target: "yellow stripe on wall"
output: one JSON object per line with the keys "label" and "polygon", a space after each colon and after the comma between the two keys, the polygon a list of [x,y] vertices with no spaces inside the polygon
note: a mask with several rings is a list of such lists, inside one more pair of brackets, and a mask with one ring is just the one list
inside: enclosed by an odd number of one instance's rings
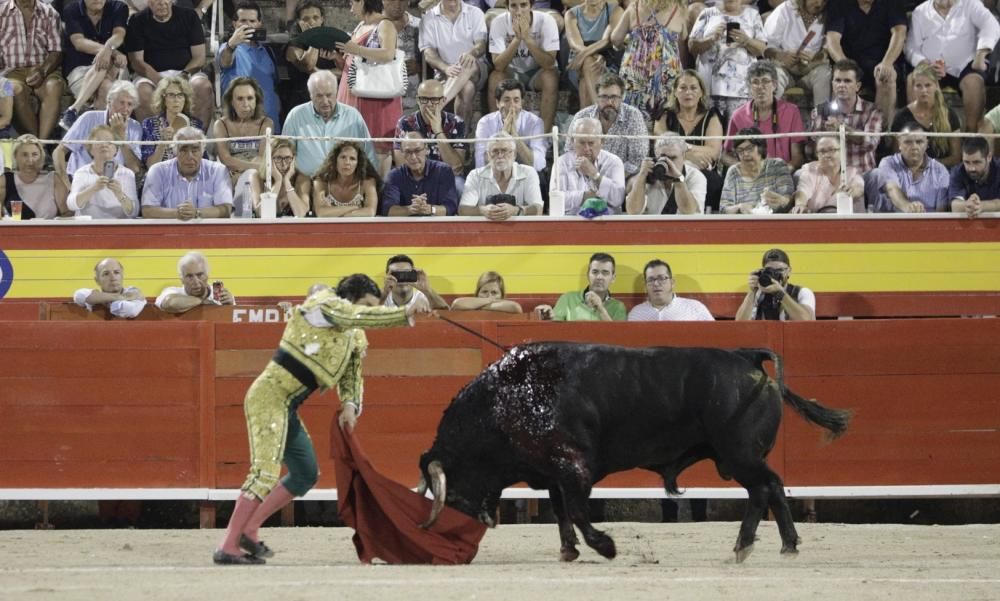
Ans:
{"label": "yellow stripe on wall", "polygon": [[[585,286],[586,263],[594,247],[554,246],[419,247],[216,249],[208,251],[212,279],[221,279],[236,296],[300,296],[315,282],[335,283],[342,276],[357,272],[370,274],[381,284],[387,258],[398,253],[410,255],[431,277],[432,286],[443,295],[471,295],[480,272],[494,269],[505,277],[508,294],[555,294]],[[792,259],[793,281],[821,292],[1000,291],[1000,243],[869,243],[865,244],[804,244],[783,246]],[[110,255],[124,262],[127,284],[140,287],[147,296],[155,296],[165,286],[178,284],[176,262],[180,255],[175,249],[112,250],[7,251],[16,273],[8,298],[69,297],[76,288],[92,286],[93,265]],[[618,271],[613,293],[643,292],[641,269],[650,258],[661,258],[672,265],[680,293],[728,293],[745,291],[747,274],[758,267],[767,245],[616,245],[599,249],[616,256]]]}

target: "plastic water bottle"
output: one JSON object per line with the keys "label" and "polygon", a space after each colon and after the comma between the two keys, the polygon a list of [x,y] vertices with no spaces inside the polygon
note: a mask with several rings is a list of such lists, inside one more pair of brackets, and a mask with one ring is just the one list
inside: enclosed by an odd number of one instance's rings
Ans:
{"label": "plastic water bottle", "polygon": [[244,193],[242,198],[241,217],[245,219],[253,219],[253,205],[250,181],[246,181],[244,184]]}

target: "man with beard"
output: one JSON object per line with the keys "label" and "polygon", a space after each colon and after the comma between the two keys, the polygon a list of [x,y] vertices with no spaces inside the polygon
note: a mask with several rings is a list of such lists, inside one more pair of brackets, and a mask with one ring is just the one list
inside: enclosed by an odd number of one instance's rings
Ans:
{"label": "man with beard", "polygon": [[82,288],[76,291],[73,296],[74,302],[92,312],[96,305],[106,305],[109,312],[114,316],[129,319],[134,318],[140,314],[146,304],[146,300],[141,291],[133,286],[125,287],[123,283],[124,273],[122,264],[114,258],[106,258],[94,266],[94,279],[98,286],[98,289]]}
{"label": "man with beard", "polygon": [[253,40],[254,33],[264,28],[261,10],[257,3],[251,0],[242,0],[237,5],[233,22],[234,32],[218,49],[217,57],[221,71],[220,89],[226,90],[234,79],[241,77],[248,77],[256,80],[264,94],[264,110],[274,125],[274,134],[280,133],[280,103],[276,90],[278,75],[273,51],[265,45]]}
{"label": "man with beard", "polygon": [[205,150],[205,134],[195,127],[184,127],[174,135],[175,158],[157,163],[148,172],[142,195],[142,213],[145,218],[187,220],[206,218],[227,218],[232,212],[232,194],[231,181],[228,170],[220,163],[203,158]]}
{"label": "man with beard", "polygon": [[648,152],[648,142],[644,139],[631,136],[647,136],[648,128],[641,110],[623,103],[624,83],[618,73],[606,72],[599,80],[597,86],[597,104],[582,108],[575,116],[568,128],[571,132],[576,121],[585,118],[596,118],[600,120],[602,134],[609,136],[619,136],[602,139],[602,148],[622,160],[626,181],[636,174]]}
{"label": "man with beard", "polygon": [[612,213],[620,212],[624,201],[625,191],[625,178],[622,160],[616,156],[602,149],[602,140],[598,135],[602,133],[602,127],[600,121],[594,118],[584,118],[574,121],[569,133],[573,149],[558,158],[558,182],[557,189],[565,193],[565,211],[567,215],[577,214],[585,200],[592,197],[598,197],[604,200]]}
{"label": "man with beard", "polygon": [[186,312],[200,305],[235,305],[235,299],[228,289],[221,288],[217,299],[213,293],[213,286],[209,284],[209,265],[204,255],[193,251],[185,254],[178,262],[177,268],[182,282],[182,287],[166,287],[155,300],[155,306],[165,312],[177,314]]}
{"label": "man with beard", "polygon": [[809,130],[815,132],[827,132],[838,133],[841,125],[845,126],[847,134],[865,133],[869,135],[848,135],[846,139],[847,143],[847,166],[856,168],[866,175],[866,182],[869,173],[876,167],[875,152],[879,142],[878,133],[882,131],[883,114],[875,104],[860,97],[862,71],[860,66],[852,60],[844,60],[833,64],[833,98],[828,103],[815,107],[811,114]]}
{"label": "man with beard", "polygon": [[529,166],[517,163],[514,159],[516,143],[505,131],[492,136],[488,143],[489,164],[471,171],[460,199],[459,216],[482,216],[493,221],[503,221],[519,215],[539,215],[544,211],[538,173]]}
{"label": "man with beard", "polygon": [[952,168],[950,175],[950,184],[948,196],[951,200],[951,212],[965,212],[969,218],[975,218],[986,212],[1000,211],[1000,161],[993,157],[987,140],[981,137],[963,138],[962,149],[962,163]]}
{"label": "man with beard", "polygon": [[418,111],[401,117],[396,126],[394,149],[394,162],[397,166],[405,164],[405,157],[402,151],[401,140],[413,131],[422,137],[436,142],[427,146],[427,158],[445,163],[452,168],[459,194],[464,183],[464,165],[468,149],[464,142],[452,142],[448,140],[465,138],[465,122],[455,114],[443,110],[446,100],[444,96],[444,85],[436,79],[429,79],[419,84],[417,91]]}
{"label": "man with beard", "polygon": [[[475,161],[476,168],[486,165],[487,140],[502,132],[516,138],[522,136],[538,136],[544,133],[542,120],[531,112],[522,110],[522,105],[525,88],[522,83],[514,79],[508,79],[501,82],[495,90],[498,110],[483,116],[477,124],[476,136]],[[536,137],[528,140],[514,140],[516,146],[515,159],[518,163],[534,167],[535,172],[542,172],[546,167],[547,138],[543,137]]]}
{"label": "man with beard", "polygon": [[948,169],[938,161],[927,155],[928,140],[923,127],[914,121],[904,125],[899,141],[900,152],[882,159],[878,168],[876,181],[878,196],[876,210],[880,212],[938,212],[950,210],[949,205],[948,190],[950,182]]}
{"label": "man with beard", "polygon": [[616,263],[613,256],[607,253],[597,252],[590,257],[587,273],[588,285],[583,291],[569,291],[560,296],[554,308],[545,304],[537,306],[535,310],[539,317],[544,320],[573,321],[626,321],[626,306],[620,301],[611,297],[609,288],[615,279]]}

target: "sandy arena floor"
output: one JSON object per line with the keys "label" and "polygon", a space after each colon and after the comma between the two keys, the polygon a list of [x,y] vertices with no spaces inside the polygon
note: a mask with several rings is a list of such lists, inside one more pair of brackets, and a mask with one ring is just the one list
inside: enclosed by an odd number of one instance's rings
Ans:
{"label": "sandy arena floor", "polygon": [[934,526],[799,524],[802,541],[798,558],[779,556],[779,536],[773,523],[762,523],[754,554],[742,565],[733,564],[729,551],[738,529],[735,523],[673,524],[614,523],[605,525],[618,544],[619,558],[608,562],[581,546],[581,559],[571,565],[557,562],[558,536],[555,525],[505,525],[487,533],[476,560],[469,566],[441,567],[359,566],[346,528],[279,528],[267,530],[265,539],[279,554],[264,567],[215,567],[209,558],[221,530],[163,530],[0,531],[0,600],[88,600],[139,599],[152,601],[273,599],[277,601],[347,599],[351,601],[419,599],[513,599],[518,601],[599,599],[742,600],[810,599],[862,601],[867,599],[994,601],[1000,598],[1000,525]]}

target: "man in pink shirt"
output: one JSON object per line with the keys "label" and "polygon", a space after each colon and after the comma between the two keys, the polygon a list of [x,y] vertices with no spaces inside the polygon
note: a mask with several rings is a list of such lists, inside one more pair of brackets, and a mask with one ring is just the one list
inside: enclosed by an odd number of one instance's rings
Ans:
{"label": "man in pink shirt", "polygon": [[[800,133],[805,131],[799,110],[794,104],[775,97],[778,78],[776,66],[770,61],[758,61],[748,71],[751,99],[734,112],[729,122],[727,136],[733,136],[743,128],[758,127],[763,134],[782,133]],[[793,171],[803,164],[804,158],[802,147],[805,137],[800,135],[781,138],[772,138],[767,140],[767,156],[781,159],[788,163]],[[726,165],[732,165],[738,162],[732,140],[727,140],[724,146],[725,153],[723,159]]]}

